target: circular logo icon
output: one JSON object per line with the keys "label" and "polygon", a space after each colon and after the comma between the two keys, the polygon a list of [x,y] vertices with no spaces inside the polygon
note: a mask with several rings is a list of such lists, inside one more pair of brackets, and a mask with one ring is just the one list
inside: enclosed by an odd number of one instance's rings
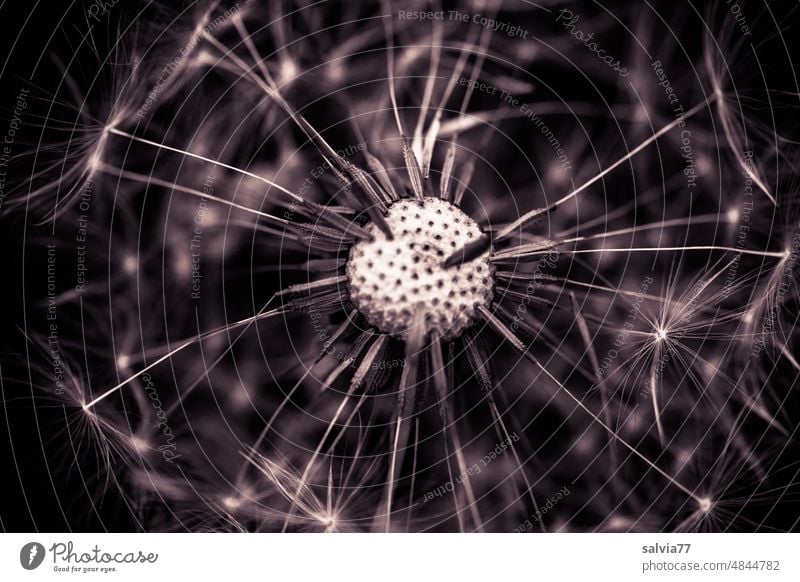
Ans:
{"label": "circular logo icon", "polygon": [[27,570],[32,570],[41,565],[45,557],[45,549],[43,545],[37,542],[30,542],[23,546],[20,552],[20,562],[23,568]]}

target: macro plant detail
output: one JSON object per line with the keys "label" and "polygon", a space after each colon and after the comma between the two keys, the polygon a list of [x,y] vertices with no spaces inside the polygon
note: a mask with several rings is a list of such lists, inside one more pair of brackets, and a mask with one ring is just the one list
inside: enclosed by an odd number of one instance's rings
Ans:
{"label": "macro plant detail", "polygon": [[[17,147],[2,209],[24,235],[23,304],[3,367],[3,401],[23,418],[35,414],[47,471],[75,486],[82,510],[57,503],[64,522],[124,531],[392,532],[721,531],[789,531],[797,528],[797,334],[800,232],[797,192],[797,89],[767,55],[781,54],[780,34],[755,47],[722,3],[642,6],[466,1],[451,8],[434,3],[257,2],[111,7],[73,40],[71,61],[53,53],[16,111],[31,148]],[[769,10],[754,1],[750,25],[770,29]]]}

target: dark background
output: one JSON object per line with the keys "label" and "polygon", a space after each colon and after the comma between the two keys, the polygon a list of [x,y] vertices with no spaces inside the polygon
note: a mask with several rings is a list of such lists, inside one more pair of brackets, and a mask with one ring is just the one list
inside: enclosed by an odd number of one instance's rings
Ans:
{"label": "dark background", "polygon": [[[0,212],[0,287],[4,299],[0,311],[0,376],[3,406],[0,415],[0,531],[123,531],[136,528],[126,505],[112,490],[101,496],[69,457],[70,451],[64,431],[64,410],[57,406],[41,406],[29,384],[26,354],[32,347],[25,342],[23,330],[43,323],[43,269],[24,275],[23,262],[43,264],[43,246],[48,228],[25,223],[24,213],[9,214],[7,204]],[[0,5],[0,113],[0,128],[6,128],[15,97],[22,86],[31,88],[26,125],[17,136],[15,155],[34,149],[39,137],[36,117],[48,109],[47,101],[62,75],[51,54],[66,60],[73,55],[76,41],[87,27],[86,10],[90,3],[41,1],[31,2],[5,2]],[[793,72],[786,64],[786,53],[799,57],[796,2],[769,2],[769,8],[784,26],[784,39],[795,44],[787,49],[766,30],[756,27],[753,35],[763,34],[764,52],[773,44],[776,56],[767,73],[775,90],[797,91]],[[145,2],[121,2],[95,30],[94,40],[98,54],[106,54],[115,37],[116,26],[125,25]],[[774,512],[770,525],[778,529],[790,528],[798,516],[797,493],[789,494],[783,510]],[[31,156],[25,156],[9,170],[7,190],[14,183],[25,183],[30,167]],[[700,31],[687,23],[684,35],[685,46],[700,52],[700,43],[691,41]],[[764,7],[760,2],[740,2],[751,22]],[[679,4],[670,0],[653,3],[668,15]],[[95,60],[85,56],[87,79],[94,75]],[[592,2],[579,4],[584,15],[598,9]],[[787,482],[793,481],[797,466],[787,465]],[[697,1],[696,6],[702,13],[707,3]],[[793,116],[786,123],[799,123]],[[569,79],[563,81],[568,92]]]}

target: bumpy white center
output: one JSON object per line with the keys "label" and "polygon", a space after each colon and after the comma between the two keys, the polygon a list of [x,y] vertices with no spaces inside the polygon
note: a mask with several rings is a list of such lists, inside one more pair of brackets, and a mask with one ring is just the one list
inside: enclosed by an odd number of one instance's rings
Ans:
{"label": "bumpy white center", "polygon": [[477,223],[455,206],[436,197],[422,200],[402,200],[390,206],[385,218],[395,238],[390,241],[373,223],[365,227],[375,240],[356,243],[351,249],[347,267],[351,299],[370,324],[382,332],[399,337],[406,337],[415,320],[445,339],[456,337],[473,323],[478,306],[488,307],[492,299],[493,270],[488,258],[488,252],[469,262],[444,269],[443,264],[448,256],[479,237],[481,232]]}

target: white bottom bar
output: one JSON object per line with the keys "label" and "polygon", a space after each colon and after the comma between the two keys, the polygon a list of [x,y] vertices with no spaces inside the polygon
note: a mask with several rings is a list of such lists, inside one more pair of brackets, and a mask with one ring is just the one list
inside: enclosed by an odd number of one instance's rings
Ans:
{"label": "white bottom bar", "polygon": [[800,581],[800,534],[529,534],[407,534],[82,534],[7,534],[0,536],[0,579],[5,581],[82,579],[123,581],[162,580],[242,580],[252,574],[259,580],[317,580],[325,582],[457,580],[461,582],[496,580],[581,580],[649,580]]}

